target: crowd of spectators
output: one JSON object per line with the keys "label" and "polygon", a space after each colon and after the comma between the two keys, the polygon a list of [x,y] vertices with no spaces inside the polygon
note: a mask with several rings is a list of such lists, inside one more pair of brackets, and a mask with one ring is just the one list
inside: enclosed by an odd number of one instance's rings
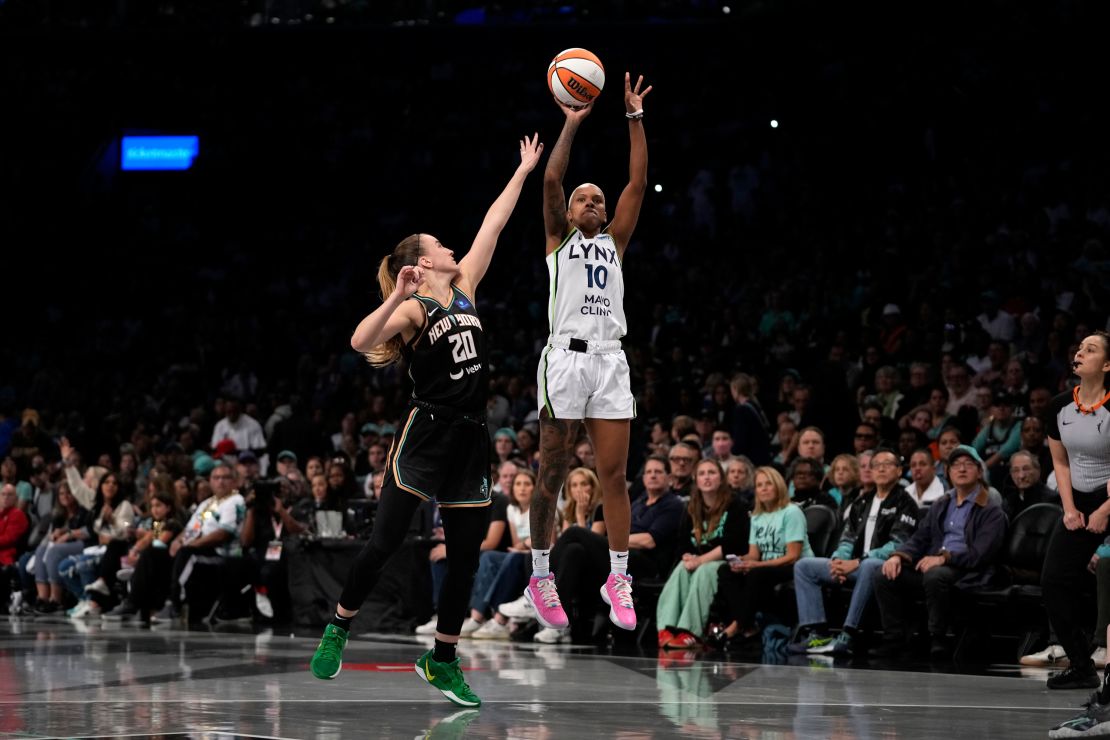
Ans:
{"label": "crowd of spectators", "polygon": [[[7,157],[0,183],[22,194],[6,240],[11,271],[41,278],[11,286],[22,319],[10,325],[0,390],[0,563],[18,572],[21,609],[172,617],[189,594],[191,567],[215,568],[248,552],[256,618],[275,612],[271,543],[304,529],[318,537],[360,532],[350,501],[374,497],[409,392],[403,367],[374,372],[348,346],[349,331],[374,305],[375,260],[410,230],[434,231],[458,251],[522,130],[552,136],[559,121],[528,50],[538,36],[521,28],[498,41],[502,84],[515,84],[528,104],[476,110],[470,96],[468,41],[387,33],[370,53],[357,37],[308,33],[293,42],[328,54],[255,81],[235,59],[277,62],[287,51],[266,37],[227,45],[195,68],[173,61],[160,70],[159,84],[179,94],[147,100],[116,99],[104,118],[104,81],[130,74],[122,88],[146,86],[145,41],[90,55],[87,40],[37,38],[56,59],[49,73],[15,56],[27,41],[2,45],[4,78],[32,124],[30,155]],[[1110,216],[1102,122],[1096,114],[1076,116],[1072,102],[1091,78],[1082,65],[1016,63],[1039,17],[1016,17],[995,26],[975,15],[985,34],[955,44],[923,26],[905,42],[924,54],[944,47],[958,65],[866,61],[867,79],[852,70],[863,59],[820,43],[751,85],[747,111],[734,116],[704,107],[729,79],[707,62],[699,79],[680,88],[676,71],[697,67],[675,49],[696,56],[736,32],[752,43],[737,54],[749,60],[766,50],[748,29],[638,27],[641,44],[656,42],[645,73],[663,83],[647,123],[655,184],[625,266],[630,333],[625,341],[637,401],[628,468],[630,495],[651,511],[659,501],[703,497],[695,477],[700,459],[719,460],[723,485],[755,503],[756,467],[779,469],[794,503],[830,507],[849,522],[848,504],[872,488],[888,449],[916,504],[932,505],[954,486],[945,463],[962,444],[984,461],[983,482],[1011,520],[1029,504],[1053,500],[1043,415],[1052,396],[1067,389],[1075,342],[1107,324]],[[536,469],[535,364],[545,336],[545,270],[539,250],[539,194],[526,189],[478,301],[492,346],[489,427],[498,463]],[[195,170],[178,179],[134,180],[93,155],[145,110],[159,119],[201,127],[203,153]],[[614,96],[601,102],[584,129],[571,171],[618,177],[627,148]],[[645,574],[665,579],[673,568],[661,540],[698,559],[720,545],[713,537],[687,545],[645,514]],[[365,56],[406,50],[414,37],[427,52],[413,79],[374,79]],[[562,557],[585,564],[605,528],[593,511],[576,510]],[[87,242],[90,232],[111,246],[48,266],[36,245]],[[613,41],[608,57],[631,66],[644,51],[626,38]],[[209,43],[185,34],[163,39],[165,56]],[[1071,5],[1050,11],[1053,22],[1080,29],[1084,13]],[[566,593],[588,595],[594,574],[584,564]],[[499,620],[490,590],[472,604],[482,619]],[[575,451],[583,469],[594,466],[588,442]],[[775,100],[779,85],[793,86],[795,103]],[[434,85],[437,95],[411,100],[410,89]],[[377,100],[409,101],[383,113],[365,91]],[[227,75],[215,86],[197,82],[215,69]],[[857,111],[849,121],[825,116],[832,109]],[[741,619],[726,639],[755,628]]]}

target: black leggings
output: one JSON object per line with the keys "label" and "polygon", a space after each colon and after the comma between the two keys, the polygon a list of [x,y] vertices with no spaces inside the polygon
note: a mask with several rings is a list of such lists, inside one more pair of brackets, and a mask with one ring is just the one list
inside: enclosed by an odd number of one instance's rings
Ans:
{"label": "black leggings", "polygon": [[747,574],[732,571],[729,567],[721,567],[718,572],[719,589],[726,606],[728,619],[737,621],[743,629],[756,627],[756,614],[761,611],[766,612],[774,607],[774,589],[777,584],[790,580],[793,576],[793,565],[779,565],[750,570]]}
{"label": "black leggings", "polygon": [[[451,507],[440,506],[447,549],[447,570],[438,600],[437,632],[455,637],[460,634],[462,624],[469,611],[469,603],[474,578],[479,562],[480,546],[487,533],[490,513],[488,507]],[[414,495],[394,488],[382,491],[370,540],[357,556],[338,603],[348,612],[358,611],[378,581],[386,563],[402,544],[421,499]]]}
{"label": "black leggings", "polygon": [[[1091,665],[1090,654],[1090,641],[1084,628],[1085,616],[1081,612],[1081,593],[1092,588],[1093,580],[1086,567],[1107,533],[1095,534],[1084,529],[1067,530],[1062,524],[1054,533],[1049,543],[1042,568],[1041,581],[1044,601],[1051,627],[1068,656],[1071,666],[1081,669]],[[1076,508],[1087,517],[1107,500],[1106,490],[1092,492],[1073,491],[1073,500]]]}

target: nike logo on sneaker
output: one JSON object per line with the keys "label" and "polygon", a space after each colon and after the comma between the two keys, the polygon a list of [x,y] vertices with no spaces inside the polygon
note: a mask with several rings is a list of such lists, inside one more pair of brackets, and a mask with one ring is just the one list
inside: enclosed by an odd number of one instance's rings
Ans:
{"label": "nike logo on sneaker", "polygon": [[428,669],[428,664],[426,661],[424,668],[424,672],[426,679],[429,683],[433,681],[435,677]]}

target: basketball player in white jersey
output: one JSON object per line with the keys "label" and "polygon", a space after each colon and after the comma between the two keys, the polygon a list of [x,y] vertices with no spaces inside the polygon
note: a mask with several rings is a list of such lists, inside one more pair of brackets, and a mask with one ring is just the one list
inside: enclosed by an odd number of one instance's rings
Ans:
{"label": "basketball player in white jersey", "polygon": [[566,629],[569,621],[557,595],[555,574],[551,572],[550,553],[555,535],[556,504],[583,421],[594,448],[608,536],[611,571],[600,592],[610,609],[610,620],[620,628],[634,630],[636,621],[627,569],[631,511],[625,482],[630,424],[635,412],[628,367],[620,341],[627,329],[623,303],[622,259],[636,225],[647,185],[647,146],[643,125],[643,99],[651,90],[650,85],[641,92],[642,75],[632,87],[629,73],[624,74],[624,99],[630,139],[629,179],[609,220],[606,199],[600,188],[589,183],[578,186],[564,202],[563,181],[574,136],[593,105],[576,110],[559,104],[567,119],[548,161],[544,177],[544,218],[546,233],[546,258],[550,279],[549,317],[550,336],[538,366],[540,433],[539,481],[530,510],[534,570],[524,597],[534,605],[539,622],[549,629]]}

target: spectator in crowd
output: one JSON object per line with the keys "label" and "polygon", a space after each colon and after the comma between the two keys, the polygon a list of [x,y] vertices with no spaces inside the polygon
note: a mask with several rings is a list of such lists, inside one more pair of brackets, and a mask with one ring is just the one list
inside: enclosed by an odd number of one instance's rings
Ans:
{"label": "spectator in crowd", "polygon": [[304,524],[308,532],[321,537],[334,537],[346,534],[354,534],[356,528],[347,513],[347,502],[343,500],[337,490],[330,487],[324,475],[316,475],[310,482],[310,497],[297,502],[293,505],[291,514],[293,519]]}
{"label": "spectator in crowd", "polygon": [[717,461],[721,464],[722,468],[727,469],[731,462],[735,459],[732,452],[733,443],[731,433],[727,428],[721,427],[717,427],[711,433],[711,442],[707,449],[703,451],[703,457],[708,457]]}
{"label": "spectator in crowd", "polygon": [[1026,450],[1020,450],[1011,457],[1009,467],[1009,479],[1002,489],[1002,506],[1011,523],[1021,511],[1037,503],[1051,503],[1059,505],[1059,497],[1041,482],[1040,463],[1036,456]]}
{"label": "spectator in crowd", "polygon": [[578,442],[574,449],[575,457],[581,467],[585,467],[596,471],[596,458],[592,442],[587,438]]}
{"label": "spectator in crowd", "polygon": [[499,463],[504,463],[517,456],[517,433],[512,429],[507,427],[503,427],[496,430],[493,436],[495,454]]}
{"label": "spectator in crowd", "polygon": [[696,445],[681,441],[672,446],[668,455],[671,473],[669,485],[672,490],[683,498],[688,498],[693,489],[693,472],[700,457],[700,448]]}
{"label": "spectator in crowd", "polygon": [[952,618],[952,594],[956,587],[963,589],[982,587],[991,582],[995,561],[1005,539],[1006,521],[1002,508],[991,502],[983,478],[983,462],[975,448],[960,444],[948,457],[948,468],[954,488],[932,504],[913,536],[897,548],[874,576],[874,584],[881,614],[884,633],[884,651],[893,655],[904,651],[909,632],[905,613],[907,604],[913,603],[911,595],[923,592],[928,613],[928,629],[931,640],[930,651],[933,658],[940,659],[951,655],[947,634]]}
{"label": "spectator in crowd", "polygon": [[796,459],[790,468],[790,476],[793,487],[793,503],[804,510],[813,505],[821,505],[826,506],[834,511],[838,508],[837,501],[820,487],[825,474],[820,461],[816,458],[805,456]]}
{"label": "spectator in crowd", "polygon": [[507,496],[511,494],[512,483],[519,469],[515,462],[508,461],[498,463],[496,471],[495,483],[492,490],[496,493],[499,493]]}
{"label": "spectator in crowd", "polygon": [[[899,390],[900,376],[897,370],[891,366],[883,366],[878,369],[875,376],[875,396],[882,407],[882,415],[889,419],[896,419],[900,418],[900,407],[904,397]],[[906,413],[903,409],[901,413]]]}
{"label": "spectator in crowd", "polygon": [[[110,472],[101,477],[90,512],[92,521],[89,527],[92,542],[106,549],[116,541],[125,542],[135,521],[136,513],[130,502],[122,493],[117,473]],[[67,587],[79,603],[66,613],[70,616],[76,617],[99,616],[99,604],[85,597],[85,588],[95,582],[98,566],[104,551],[99,549],[93,553],[75,553],[63,559],[59,564],[59,570]]]}
{"label": "spectator in crowd", "polygon": [[1000,342],[1011,342],[1015,337],[1016,323],[1012,314],[1000,309],[998,294],[992,290],[982,292],[980,303],[982,311],[976,318],[979,323],[991,338]]}
{"label": "spectator in crowd", "polygon": [[[172,563],[169,554],[169,545],[182,530],[183,525],[182,516],[175,497],[162,489],[154,491],[150,499],[150,513],[137,525],[136,536],[125,557],[119,563],[129,565],[133,570],[129,583],[129,593],[111,610],[102,614],[105,621],[123,621],[140,614],[144,622],[148,622],[153,613],[158,610],[169,596]],[[111,591],[106,584],[104,588],[88,589],[91,597],[103,606],[111,597]]]}
{"label": "spectator in crowd", "polygon": [[1003,390],[993,394],[989,419],[972,443],[987,465],[988,470],[1008,464],[1010,456],[1021,447],[1021,425],[1014,415],[1014,399]]}
{"label": "spectator in crowd", "polygon": [[32,470],[32,460],[37,455],[42,455],[46,461],[56,461],[58,457],[58,449],[51,437],[41,430],[41,420],[38,411],[28,407],[21,414],[21,426],[12,433],[10,440],[10,456],[16,463],[19,479],[24,480],[30,477]]}
{"label": "spectator in crowd", "polygon": [[853,450],[857,455],[867,450],[871,450],[877,448],[880,442],[880,435],[878,427],[871,423],[866,421],[861,421],[856,426],[853,442]]}
{"label": "spectator in crowd", "polygon": [[786,467],[797,453],[797,426],[795,422],[784,415],[778,424],[776,436],[773,440],[778,449],[771,461],[776,465]]}
{"label": "spectator in crowd", "polygon": [[260,486],[256,485],[249,499],[239,535],[240,542],[248,570],[247,577],[254,590],[255,608],[264,619],[284,622],[289,619],[291,603],[287,585],[286,561],[283,557],[284,545],[283,539],[305,533],[309,528],[306,523],[295,518],[280,489],[274,491],[272,485]]}
{"label": "spectator in crowd", "polygon": [[726,471],[726,482],[733,496],[747,500],[750,510],[754,497],[754,475],[755,467],[752,462],[744,456],[738,456],[732,460]]}
{"label": "spectator in crowd", "polygon": [[679,528],[681,560],[672,571],[660,596],[656,609],[656,622],[659,627],[658,644],[661,649],[688,649],[699,644],[718,585],[718,569],[724,563],[726,554],[737,557],[744,552],[749,528],[748,509],[742,499],[734,498],[725,482],[723,470],[716,460],[702,459],[695,470],[695,488]]}
{"label": "spectator in crowd", "polygon": [[824,460],[826,449],[824,432],[816,427],[811,426],[802,429],[798,436],[797,452],[798,456],[812,459],[817,461],[821,475],[818,479],[824,475]]}
{"label": "spectator in crowd", "polygon": [[[239,538],[246,507],[244,498],[236,489],[233,469],[227,464],[220,462],[212,470],[209,477],[212,493],[210,498],[200,503],[181,533],[174,538],[168,552],[173,561],[170,597],[159,612],[152,617],[152,622],[168,622],[181,616],[181,607],[187,601],[189,584],[197,584],[197,565],[222,566],[227,558],[242,553]],[[189,614],[190,621],[197,621],[207,615]],[[211,588],[213,584],[207,583],[200,587]]]}
{"label": "spectator in crowd", "polygon": [[581,467],[571,471],[567,478],[566,489],[569,493],[566,503],[562,510],[562,520],[561,531],[565,532],[570,527],[582,527],[603,534],[604,527],[603,522],[596,519],[602,498],[600,484],[595,473],[588,468]]}
{"label": "spectator in crowd", "polygon": [[234,449],[241,451],[249,450],[258,455],[265,453],[266,443],[261,424],[242,410],[242,400],[233,396],[226,399],[224,405],[224,416],[215,424],[209,446],[214,449],[218,446],[221,441],[230,440],[234,445]]}
{"label": "spectator in crowd", "polygon": [[970,370],[965,363],[955,363],[948,370],[945,379],[949,397],[947,412],[950,416],[957,416],[963,406],[976,406],[976,389],[971,383],[971,375]]}
{"label": "spectator in crowd", "polygon": [[750,375],[739,373],[732,377],[730,390],[735,406],[731,415],[731,422],[732,454],[746,456],[756,465],[769,464],[771,457],[769,427],[768,420],[754,398],[754,382]]}
{"label": "spectator in crowd", "polygon": [[0,486],[0,606],[7,605],[13,582],[18,585],[18,575],[15,571],[16,563],[20,548],[30,528],[30,522],[18,505],[18,496],[15,486],[11,483],[5,483]]}
{"label": "spectator in crowd", "polygon": [[1040,416],[1029,415],[1021,423],[1021,450],[1030,453],[1038,460],[1042,483],[1047,481],[1049,475],[1052,471],[1052,464],[1051,453],[1047,444],[1047,436],[1044,421]]}
{"label": "spectator in crowd", "polygon": [[952,451],[962,443],[962,434],[958,427],[948,426],[938,435],[937,444],[936,462],[934,467],[936,476],[947,490],[950,486],[947,476],[947,460]]}
{"label": "spectator in crowd", "polygon": [[931,415],[930,425],[926,432],[930,440],[935,440],[943,429],[953,417],[947,410],[949,399],[949,391],[945,386],[939,385],[931,389],[927,403],[927,407]]}
{"label": "spectator in crowd", "polygon": [[1030,415],[1035,416],[1045,421],[1050,412],[1050,406],[1053,396],[1052,391],[1045,387],[1041,386],[1037,386],[1030,390],[1028,400]]}
{"label": "spectator in crowd", "polygon": [[910,455],[909,466],[911,480],[905,488],[918,507],[924,508],[930,505],[944,495],[945,491],[943,484],[937,476],[932,454],[927,448],[919,448]]}
{"label": "spectator in crowd", "polygon": [[756,469],[755,478],[755,504],[751,520],[748,552],[719,571],[721,581],[719,588],[724,597],[727,626],[717,634],[718,642],[725,643],[752,638],[762,630],[755,618],[758,611],[770,607],[774,586],[793,577],[793,565],[801,557],[814,557],[808,541],[806,518],[801,509],[790,502],[786,483],[776,469],[764,466]]}
{"label": "spectator in crowd", "polygon": [[[800,626],[805,636],[789,648],[795,653],[850,655],[859,650],[858,636],[863,617],[873,592],[874,577],[895,548],[908,541],[915,531],[919,514],[918,505],[899,483],[897,458],[891,450],[881,449],[874,454],[870,464],[876,487],[874,491],[858,498],[852,503],[838,546],[830,558],[803,558],[794,563],[794,579]],[[834,638],[827,628],[822,591],[822,585],[851,585],[853,591],[843,630]],[[931,455],[926,467],[931,470]]]}
{"label": "spectator in crowd", "polygon": [[832,485],[827,492],[836,502],[839,511],[846,512],[853,500],[859,496],[860,490],[860,463],[854,455],[842,454],[835,457],[829,469],[828,478]]}
{"label": "spectator in crowd", "polygon": [[[40,614],[52,614],[63,607],[64,589],[58,568],[59,563],[68,556],[81,553],[92,536],[88,528],[90,513],[85,507],[81,506],[71,492],[67,483],[59,486],[57,497],[58,505],[54,511],[51,529],[33,553],[34,564],[33,569],[37,595],[35,613]],[[21,569],[25,563],[21,560]]]}
{"label": "spectator in crowd", "polygon": [[295,452],[288,450],[281,450],[276,454],[275,461],[276,472],[280,476],[287,477],[291,472],[295,471],[299,472],[298,463],[298,458]]}

